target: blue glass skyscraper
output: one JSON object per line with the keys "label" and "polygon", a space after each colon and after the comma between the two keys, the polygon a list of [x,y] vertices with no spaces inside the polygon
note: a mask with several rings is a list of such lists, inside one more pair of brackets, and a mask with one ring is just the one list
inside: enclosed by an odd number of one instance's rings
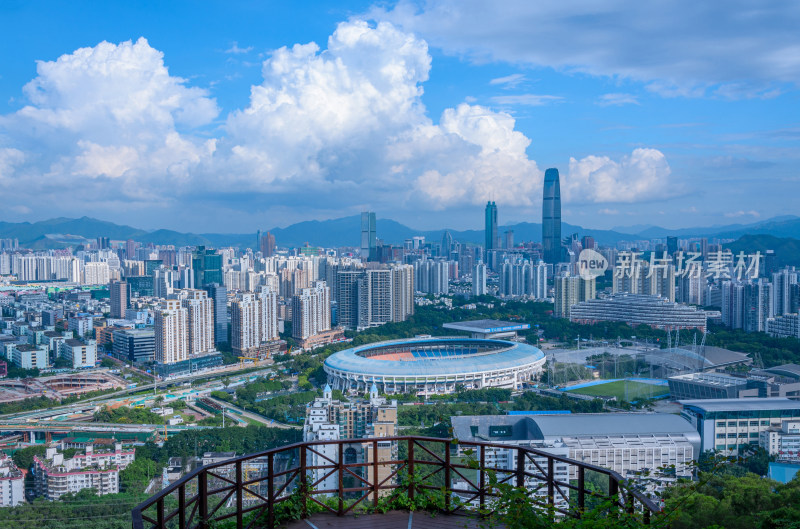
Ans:
{"label": "blue glass skyscraper", "polygon": [[558,170],[554,168],[546,169],[545,175],[543,193],[542,218],[542,231],[543,259],[546,263],[553,264],[561,262],[561,215],[560,192],[560,183]]}

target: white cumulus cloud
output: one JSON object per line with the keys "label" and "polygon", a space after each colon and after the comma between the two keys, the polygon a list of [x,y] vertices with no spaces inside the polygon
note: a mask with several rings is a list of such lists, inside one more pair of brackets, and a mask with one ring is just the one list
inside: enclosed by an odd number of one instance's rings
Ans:
{"label": "white cumulus cloud", "polygon": [[[364,207],[389,210],[440,209],[477,205],[491,199],[510,207],[536,208],[541,200],[542,172],[527,151],[537,152],[507,112],[465,102],[443,111],[436,121],[429,116],[421,97],[432,66],[426,41],[385,21],[374,25],[360,19],[340,23],[323,48],[314,42],[276,49],[262,64],[263,81],[252,87],[248,106],[225,115],[220,131],[210,128],[220,111],[207,91],[169,73],[162,53],[143,40],[118,44],[103,42],[37,65],[37,76],[24,88],[28,104],[12,114],[0,116],[0,193],[28,208],[58,207],[67,215],[90,198],[94,207],[115,213],[126,207],[154,211],[164,207],[181,208],[183,218],[209,222],[198,203],[257,213],[278,204],[290,208],[299,204],[308,217],[319,211],[347,214]],[[662,153],[654,149],[639,149],[619,160],[593,156],[571,161],[569,173],[562,178],[565,201],[626,202],[649,198],[664,188],[671,171]],[[515,105],[556,101],[550,96],[529,96]],[[518,82],[521,77],[509,76],[499,84]]]}
{"label": "white cumulus cloud", "polygon": [[561,179],[562,195],[567,202],[626,203],[665,197],[674,194],[677,190],[669,188],[671,170],[665,156],[659,150],[646,148],[637,148],[630,154],[616,161],[606,156],[588,156],[579,160],[570,158],[568,175]]}
{"label": "white cumulus cloud", "polygon": [[[219,112],[216,103],[200,88],[188,87],[183,79],[170,75],[163,61],[163,54],[150,46],[144,38],[119,44],[103,42],[94,47],[81,48],[54,61],[37,62],[37,76],[23,88],[29,103],[15,113],[0,117],[0,139],[27,154],[24,158],[28,164],[16,164],[28,177],[26,183],[35,186],[39,174],[41,184],[69,187],[84,177],[95,179],[124,179],[137,182],[144,192],[151,185],[168,184],[171,179],[187,179],[189,168],[207,158],[214,149],[214,140],[201,140],[180,134],[180,128],[192,129],[209,123]],[[109,186],[107,194],[123,194],[136,186],[117,183]]]}

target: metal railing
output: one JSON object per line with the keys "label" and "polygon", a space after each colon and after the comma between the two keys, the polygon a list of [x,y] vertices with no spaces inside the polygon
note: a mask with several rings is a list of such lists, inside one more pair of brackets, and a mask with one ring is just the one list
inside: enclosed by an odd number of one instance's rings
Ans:
{"label": "metal railing", "polygon": [[599,505],[611,506],[636,516],[646,525],[659,507],[640,490],[616,472],[529,447],[412,436],[399,436],[372,439],[302,442],[206,465],[190,473],[137,506],[132,512],[132,529],[274,528],[279,522],[308,516],[310,512],[326,511],[342,516],[376,508],[384,497],[403,493],[413,502],[416,494],[438,494],[442,502],[436,509],[448,514],[486,515],[500,496],[499,486],[506,484],[524,489],[531,501],[554,516],[581,517],[587,510]]}

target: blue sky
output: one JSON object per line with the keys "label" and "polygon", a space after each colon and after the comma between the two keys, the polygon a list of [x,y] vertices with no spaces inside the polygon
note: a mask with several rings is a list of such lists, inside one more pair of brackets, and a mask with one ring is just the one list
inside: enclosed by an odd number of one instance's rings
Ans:
{"label": "blue sky", "polygon": [[426,2],[344,2],[331,5],[319,2],[4,2],[0,10],[0,156],[0,220],[15,221],[86,215],[147,228],[243,232],[306,220],[340,217],[368,209],[415,227],[479,228],[485,200],[497,200],[501,222],[539,221],[543,169],[556,166],[561,171],[565,221],[596,228],[642,224],[674,227],[753,222],[797,212],[793,202],[800,189],[800,102],[800,7],[794,2],[725,3],[667,2],[502,2],[433,0]]}

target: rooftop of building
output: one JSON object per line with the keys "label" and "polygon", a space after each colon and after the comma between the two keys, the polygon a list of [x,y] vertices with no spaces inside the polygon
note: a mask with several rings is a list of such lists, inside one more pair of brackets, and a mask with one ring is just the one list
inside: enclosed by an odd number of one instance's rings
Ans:
{"label": "rooftop of building", "polygon": [[670,377],[668,381],[675,381],[698,382],[710,385],[722,387],[733,387],[747,384],[747,379],[743,377],[736,377],[729,375],[718,373],[704,373],[691,373]]}
{"label": "rooftop of building", "polygon": [[778,410],[798,410],[800,413],[800,401],[793,400],[775,397],[773,398],[718,399],[686,400],[677,401],[686,408],[693,408],[704,412],[753,411]]}
{"label": "rooftop of building", "polygon": [[154,336],[155,332],[153,328],[147,329],[133,329],[121,328],[123,329],[118,329],[113,332],[125,334],[129,336],[138,337]]}
{"label": "rooftop of building", "polygon": [[501,332],[506,332],[530,329],[530,325],[526,323],[511,322],[489,319],[447,323],[443,324],[444,329],[445,328],[470,332],[492,333]]}
{"label": "rooftop of building", "polygon": [[[586,437],[636,435],[682,435],[699,441],[699,435],[689,422],[678,415],[663,413],[598,413],[600,414],[512,415],[455,416],[451,418],[455,438],[467,441],[499,441],[552,440],[564,437]],[[490,429],[499,426],[512,426],[510,435],[506,432],[501,435],[492,435]],[[473,435],[473,427],[477,427],[477,432]]]}

